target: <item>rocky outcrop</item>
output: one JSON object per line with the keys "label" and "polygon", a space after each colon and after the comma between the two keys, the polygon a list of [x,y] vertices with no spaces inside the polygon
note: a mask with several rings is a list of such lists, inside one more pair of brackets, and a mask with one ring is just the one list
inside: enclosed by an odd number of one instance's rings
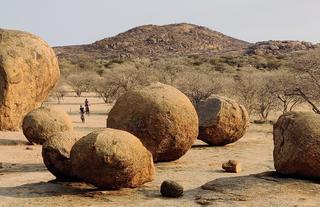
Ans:
{"label": "rocky outcrop", "polygon": [[207,183],[200,188],[204,189],[199,191],[196,197],[196,202],[201,205],[222,207],[235,206],[259,206],[263,207],[276,206],[304,206],[310,203],[311,206],[315,206],[320,202],[320,198],[317,196],[320,189],[319,184],[306,180],[301,180],[281,177],[274,172],[265,172],[258,174],[254,174],[246,176],[240,176],[223,178],[219,178]]}
{"label": "rocky outcrop", "polygon": [[134,90],[126,93],[119,98],[109,113],[107,123],[108,127],[127,131],[133,134],[139,138],[147,149],[152,153],[154,161],[170,161],[178,159],[190,149],[195,140],[198,135],[198,119],[197,114],[190,100],[182,93],[174,87],[168,85],[157,83],[139,90]]}
{"label": "rocky outcrop", "polygon": [[235,142],[241,138],[245,133],[249,125],[249,117],[247,112],[244,106],[238,103],[233,100],[223,97],[214,95],[205,100],[200,102],[197,107],[197,110],[199,118],[199,139],[209,144],[209,145],[220,146]]}
{"label": "rocky outcrop", "polygon": [[27,32],[0,29],[0,130],[16,130],[20,128],[23,117],[30,111],[41,104],[47,97],[49,93],[57,83],[60,75],[58,62],[54,52],[47,43],[40,38]]}
{"label": "rocky outcrop", "polygon": [[272,40],[268,41],[264,41],[253,44],[246,50],[246,54],[251,55],[257,55],[261,56],[270,55],[279,55],[297,51],[303,51],[316,49],[318,46],[313,44],[309,42],[299,41],[279,41]]}
{"label": "rocky outcrop", "polygon": [[29,113],[24,117],[22,126],[24,135],[30,143],[37,144],[42,144],[49,139],[58,132],[71,131],[73,130],[72,120],[71,119],[66,112],[52,107],[41,107],[34,110]]}
{"label": "rocky outcrop", "polygon": [[119,130],[107,128],[107,129],[95,131],[81,138],[80,140],[76,142],[71,151],[71,160],[73,172],[77,177],[100,188],[105,189],[133,188],[153,180],[154,176],[154,167],[151,153],[144,147],[138,138],[127,132]]}
{"label": "rocky outcrop", "polygon": [[280,173],[284,175],[303,177],[320,178],[320,115],[310,112],[288,112],[279,117],[278,121],[274,125],[273,135],[274,143],[274,147],[273,156],[275,169]]}

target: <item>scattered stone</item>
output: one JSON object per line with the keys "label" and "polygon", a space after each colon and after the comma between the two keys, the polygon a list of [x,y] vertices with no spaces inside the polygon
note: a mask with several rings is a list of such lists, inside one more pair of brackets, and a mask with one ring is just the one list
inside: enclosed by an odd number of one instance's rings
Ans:
{"label": "scattered stone", "polygon": [[203,101],[201,101],[197,107],[197,110],[199,118],[199,135],[198,139],[202,140],[210,145],[217,146],[222,146],[227,144],[232,143],[240,139],[245,133],[249,125],[249,117],[247,112],[244,106],[239,104],[233,100],[220,96],[214,95]]}
{"label": "scattered stone", "polygon": [[241,170],[241,164],[235,160],[230,160],[227,162],[222,164],[222,168],[227,172],[237,173],[241,172],[242,168]]}
{"label": "scattered stone", "polygon": [[54,175],[55,175],[57,179],[73,179],[76,177],[72,175],[72,170],[70,158],[70,152],[72,147],[77,140],[75,133],[72,131],[66,131],[64,132],[58,132],[54,134],[43,144],[42,149],[42,156],[44,163],[49,171]]}
{"label": "scattered stone", "polygon": [[155,171],[151,154],[143,145],[140,140],[133,135],[127,132],[119,130],[107,128],[107,129],[95,131],[85,136],[75,143],[71,151],[71,162],[74,175],[86,182],[94,185],[99,188],[106,189],[133,188],[153,180]]}
{"label": "scattered stone", "polygon": [[52,136],[58,132],[73,130],[72,121],[66,112],[55,108],[49,107],[41,107],[32,111],[25,116],[22,127],[23,128],[23,132],[28,141],[34,144],[42,144],[46,141]]}
{"label": "scattered stone", "polygon": [[187,152],[195,141],[198,135],[198,119],[197,114],[191,102],[182,92],[171,86],[158,83],[143,88],[139,90],[134,90],[126,93],[120,97],[108,115],[107,126],[111,128],[119,129],[127,131],[133,134],[139,138],[147,149],[152,153],[154,161],[170,161],[178,159]]}
{"label": "scattered stone", "polygon": [[174,181],[168,180],[166,180],[162,182],[160,191],[162,195],[162,196],[167,197],[179,197],[183,196],[184,189],[183,188],[181,185]]}
{"label": "scattered stone", "polygon": [[289,112],[280,116],[274,127],[273,133],[274,147],[273,156],[274,160],[274,164],[276,171],[284,175],[303,177],[320,178],[320,115],[312,112]]}
{"label": "scattered stone", "polygon": [[27,113],[40,105],[47,97],[49,93],[54,87],[59,79],[60,73],[57,59],[55,54],[48,44],[38,37],[29,33],[20,31],[0,29],[0,98],[1,102],[0,107],[0,130],[17,130],[21,127],[22,119]]}
{"label": "scattered stone", "polygon": [[31,147],[27,147],[24,149],[29,150],[33,150],[33,148]]}

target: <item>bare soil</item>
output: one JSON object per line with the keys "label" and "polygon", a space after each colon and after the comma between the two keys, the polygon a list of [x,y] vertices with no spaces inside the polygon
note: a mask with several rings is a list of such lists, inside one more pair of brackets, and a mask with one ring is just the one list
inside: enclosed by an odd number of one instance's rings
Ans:
{"label": "bare soil", "polygon": [[[317,183],[313,181],[279,177],[274,171],[272,154],[273,150],[272,129],[272,124],[252,124],[244,137],[237,142],[223,147],[210,147],[201,141],[197,141],[185,156],[176,161],[156,164],[156,180],[135,189],[124,189],[117,191],[102,191],[84,183],[67,182],[57,181],[53,175],[49,173],[43,163],[41,155],[41,145],[29,145],[22,132],[0,132],[0,206],[10,206],[14,207],[21,206],[198,206],[202,205],[217,206],[320,206],[319,192],[320,188]],[[88,97],[91,104],[91,114],[86,117],[86,123],[81,123],[78,105],[83,104],[84,98],[67,97],[58,105],[54,101],[46,103],[56,105],[67,111],[71,115],[76,131],[84,135],[96,129],[105,127],[107,114],[110,109],[110,105],[105,104],[98,98]],[[173,179],[185,187],[185,195],[180,198],[162,198],[159,190],[161,182],[167,179]],[[221,167],[222,163],[231,159],[239,161],[242,165],[242,172],[236,174],[224,172]]]}

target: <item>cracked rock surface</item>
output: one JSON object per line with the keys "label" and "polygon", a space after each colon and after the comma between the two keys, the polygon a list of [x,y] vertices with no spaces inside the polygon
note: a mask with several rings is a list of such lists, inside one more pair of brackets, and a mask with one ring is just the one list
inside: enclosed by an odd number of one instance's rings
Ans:
{"label": "cracked rock surface", "polygon": [[320,178],[320,115],[310,112],[289,112],[279,117],[279,118],[274,127],[273,133],[274,147],[273,156],[275,169],[280,173],[284,175],[288,175],[300,177],[305,177]]}

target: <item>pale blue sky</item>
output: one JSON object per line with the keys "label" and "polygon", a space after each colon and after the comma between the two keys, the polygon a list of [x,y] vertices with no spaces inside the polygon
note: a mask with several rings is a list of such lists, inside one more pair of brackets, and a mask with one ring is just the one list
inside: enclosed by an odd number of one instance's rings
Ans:
{"label": "pale blue sky", "polygon": [[112,36],[136,26],[147,24],[164,24],[186,22],[205,26],[233,37],[252,42],[273,39],[285,39],[302,40],[314,42],[320,42],[320,0],[157,0],[60,0],[0,0],[1,4],[0,21],[0,28],[8,28],[28,31],[43,37],[51,46],[90,43],[103,38]]}

